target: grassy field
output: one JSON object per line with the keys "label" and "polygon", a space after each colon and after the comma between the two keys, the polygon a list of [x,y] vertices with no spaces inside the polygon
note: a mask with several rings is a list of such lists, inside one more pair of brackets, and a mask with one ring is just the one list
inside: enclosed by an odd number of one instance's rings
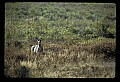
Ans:
{"label": "grassy field", "polygon": [[[15,78],[115,78],[115,65],[116,57],[115,59],[116,43],[116,5],[113,3],[66,3],[58,2],[60,3],[52,2],[16,2],[12,3],[5,3],[5,32],[4,63],[5,66],[4,73],[6,77]],[[42,38],[43,54],[40,55],[36,54],[31,54],[30,47],[31,49],[31,45],[37,44],[35,37]]]}

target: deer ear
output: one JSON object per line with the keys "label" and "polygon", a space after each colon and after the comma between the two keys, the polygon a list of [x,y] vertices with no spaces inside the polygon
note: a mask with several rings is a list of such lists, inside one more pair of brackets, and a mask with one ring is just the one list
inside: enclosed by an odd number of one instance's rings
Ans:
{"label": "deer ear", "polygon": [[38,40],[37,36],[36,39],[37,40]]}

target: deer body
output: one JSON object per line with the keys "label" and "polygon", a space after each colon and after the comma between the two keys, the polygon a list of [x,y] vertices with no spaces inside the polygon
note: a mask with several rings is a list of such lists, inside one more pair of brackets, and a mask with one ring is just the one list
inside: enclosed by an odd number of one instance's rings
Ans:
{"label": "deer body", "polygon": [[38,43],[38,45],[33,45],[31,48],[31,52],[34,53],[32,52],[37,53],[43,52],[43,47],[41,45],[41,39],[37,39]]}

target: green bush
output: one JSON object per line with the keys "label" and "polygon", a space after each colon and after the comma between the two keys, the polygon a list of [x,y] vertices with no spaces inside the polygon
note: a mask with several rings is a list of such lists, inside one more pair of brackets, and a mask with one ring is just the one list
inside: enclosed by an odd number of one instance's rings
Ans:
{"label": "green bush", "polygon": [[[114,29],[117,27],[115,26],[112,28],[111,28],[108,20],[103,19],[102,22],[97,23],[96,29],[97,29],[96,33],[98,36],[102,36],[108,38],[114,38],[115,36],[115,30],[113,32],[112,29]],[[111,30],[110,30],[110,29],[111,29]]]}

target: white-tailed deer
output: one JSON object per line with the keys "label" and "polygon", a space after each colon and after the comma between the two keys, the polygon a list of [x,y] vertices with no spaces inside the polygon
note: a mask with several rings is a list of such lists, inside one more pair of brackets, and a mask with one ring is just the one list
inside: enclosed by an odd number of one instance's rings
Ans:
{"label": "white-tailed deer", "polygon": [[39,55],[42,51],[43,53],[43,48],[41,44],[42,37],[41,39],[36,38],[38,43],[38,45],[33,45],[31,48],[31,53],[39,53]]}

